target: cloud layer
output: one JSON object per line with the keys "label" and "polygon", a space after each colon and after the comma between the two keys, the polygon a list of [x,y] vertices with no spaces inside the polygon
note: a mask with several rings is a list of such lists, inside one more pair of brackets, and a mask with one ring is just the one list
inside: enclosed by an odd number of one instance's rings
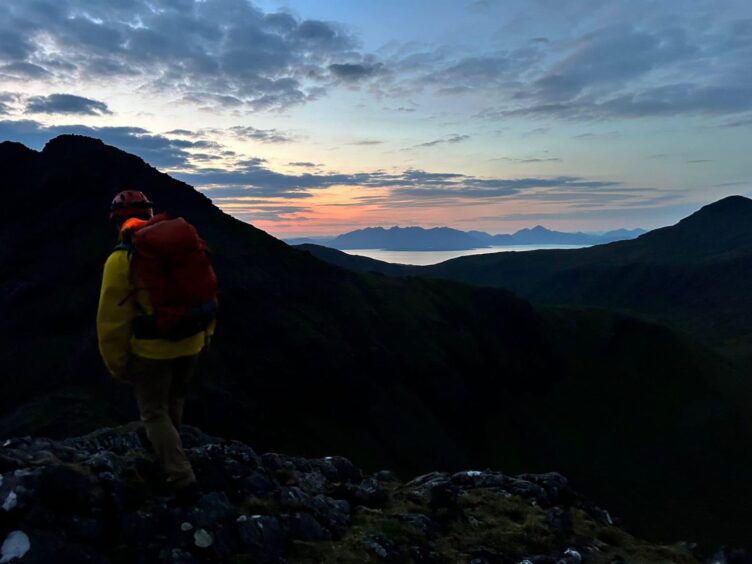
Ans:
{"label": "cloud layer", "polygon": [[102,115],[111,113],[107,105],[103,102],[69,94],[54,94],[47,96],[34,96],[29,98],[25,109],[25,113],[69,114],[86,115]]}
{"label": "cloud layer", "polygon": [[244,0],[168,0],[156,3],[145,0],[125,0],[117,2],[95,2],[87,0],[37,0],[33,2],[5,2],[0,5],[0,79],[42,79],[73,83],[82,81],[138,78],[157,91],[172,91],[188,100],[222,106],[245,104],[255,109],[277,109],[304,102],[321,95],[328,84],[341,79],[356,80],[372,72],[357,52],[355,40],[338,24],[310,19],[300,20],[286,13],[266,13]]}

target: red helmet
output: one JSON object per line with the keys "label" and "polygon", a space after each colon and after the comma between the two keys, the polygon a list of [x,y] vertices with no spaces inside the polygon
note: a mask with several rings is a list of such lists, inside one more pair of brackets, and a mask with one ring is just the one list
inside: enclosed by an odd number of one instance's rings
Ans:
{"label": "red helmet", "polygon": [[150,217],[153,216],[153,204],[146,196],[143,192],[135,190],[125,190],[117,194],[112,201],[110,208],[110,219],[121,218],[126,218],[145,214]]}

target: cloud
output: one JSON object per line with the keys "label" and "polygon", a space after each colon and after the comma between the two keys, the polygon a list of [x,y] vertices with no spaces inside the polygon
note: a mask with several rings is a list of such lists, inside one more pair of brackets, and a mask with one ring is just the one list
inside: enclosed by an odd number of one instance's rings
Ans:
{"label": "cloud", "polygon": [[585,89],[606,85],[612,88],[621,86],[630,80],[644,75],[657,67],[693,57],[697,52],[697,43],[690,41],[686,31],[681,28],[675,28],[659,33],[637,30],[628,25],[608,26],[586,34],[577,40],[566,56],[547,69],[532,85],[537,88],[537,98],[551,102],[569,101],[581,94]]}
{"label": "cloud", "polygon": [[291,166],[307,168],[314,168],[322,165],[310,162],[296,161],[298,162],[289,162],[288,165]]}
{"label": "cloud", "polygon": [[244,0],[176,0],[154,3],[148,0],[120,0],[116,2],[93,2],[86,0],[39,0],[32,2],[0,3],[0,78],[45,78],[55,83],[80,84],[103,81],[139,80],[152,90],[177,94],[186,101],[223,107],[245,105],[256,110],[281,109],[319,97],[332,82],[332,74],[337,80],[362,78],[376,71],[378,65],[359,53],[357,41],[342,25],[311,19],[300,19],[284,12],[267,12]]}
{"label": "cloud", "polygon": [[441,144],[456,144],[471,139],[469,135],[452,134],[442,139],[439,139],[415,145],[415,147],[432,147]]}
{"label": "cloud", "polygon": [[13,104],[18,101],[19,95],[9,92],[0,92],[0,115],[6,115],[12,112],[13,108]]}
{"label": "cloud", "polygon": [[[436,94],[479,95],[478,100],[496,99],[496,103],[482,110],[476,117],[492,121],[518,117],[584,120],[683,115],[728,115],[752,110],[752,78],[748,62],[752,57],[752,19],[740,17],[741,11],[712,11],[699,2],[689,2],[680,13],[672,6],[637,0],[632,8],[615,6],[606,11],[602,2],[582,2],[568,3],[538,2],[522,11],[525,15],[538,21],[557,21],[565,11],[578,26],[557,32],[553,24],[545,36],[526,37],[524,43],[514,29],[499,38],[505,48],[486,48],[467,56],[466,51],[448,46],[431,50],[423,47],[395,49],[385,63],[391,72],[380,87],[381,94],[400,96],[429,89]],[[488,8],[488,3],[482,2],[477,5]]]}
{"label": "cloud", "polygon": [[752,116],[747,117],[743,117],[739,119],[735,120],[729,121],[723,124],[722,127],[732,128],[752,126]]}
{"label": "cloud", "polygon": [[253,200],[243,199],[239,200],[227,199],[224,201],[220,200],[219,203],[225,211],[229,212],[235,217],[244,221],[252,222],[265,221],[269,222],[286,221],[293,219],[297,222],[306,220],[306,218],[297,216],[297,214],[310,212],[313,210],[309,207],[279,203],[272,203],[262,200]]}
{"label": "cloud", "polygon": [[313,196],[309,190],[322,189],[341,184],[357,184],[364,178],[359,175],[335,174],[307,174],[293,175],[276,172],[266,167],[262,159],[252,159],[244,162],[237,167],[229,169],[212,168],[174,174],[176,177],[192,185],[202,187],[206,195],[212,198],[269,197],[298,199]]}
{"label": "cloud", "polygon": [[28,62],[19,61],[1,65],[0,66],[0,78],[5,79],[9,79],[22,80],[47,78],[49,74],[46,69],[38,65]]}
{"label": "cloud", "polygon": [[196,130],[176,129],[166,132],[165,135],[170,135],[193,138],[204,138],[208,136],[225,136],[229,135],[238,139],[258,141],[264,143],[286,143],[294,140],[292,136],[276,129],[260,129],[250,126],[233,126],[227,129],[211,128],[205,128]]}
{"label": "cloud", "polygon": [[230,131],[238,137],[244,139],[249,139],[266,143],[285,143],[290,142],[293,140],[290,136],[275,129],[270,129],[266,130],[262,129],[258,129],[250,126],[235,126],[230,128]]}
{"label": "cloud", "polygon": [[524,158],[502,157],[498,157],[500,158],[491,159],[491,161],[503,161],[522,164],[537,164],[542,163],[561,162],[563,159],[554,157],[546,158]]}
{"label": "cloud", "polygon": [[369,139],[365,139],[363,140],[355,141],[349,144],[352,144],[350,145],[366,146],[382,144],[385,142],[381,140]]}
{"label": "cloud", "polygon": [[202,140],[189,141],[152,133],[142,128],[134,127],[95,127],[79,125],[48,126],[32,120],[0,120],[0,140],[9,140],[18,141],[32,147],[39,149],[50,139],[62,134],[76,134],[98,138],[106,143],[137,155],[154,166],[164,168],[181,168],[190,167],[194,149],[216,148],[213,142]]}
{"label": "cloud", "polygon": [[348,64],[330,64],[329,69],[336,78],[346,81],[355,82],[374,75],[380,69],[380,65]]}
{"label": "cloud", "polygon": [[531,189],[572,188],[591,190],[618,186],[619,182],[589,180],[577,177],[562,176],[550,178],[488,179],[458,175],[453,178],[423,183],[417,182],[410,186],[404,186],[394,189],[393,194],[421,198],[461,198],[486,199],[512,196]]}
{"label": "cloud", "polygon": [[48,96],[35,96],[28,99],[25,110],[26,113],[69,114],[88,115],[103,115],[112,113],[104,102],[69,94],[52,94]]}

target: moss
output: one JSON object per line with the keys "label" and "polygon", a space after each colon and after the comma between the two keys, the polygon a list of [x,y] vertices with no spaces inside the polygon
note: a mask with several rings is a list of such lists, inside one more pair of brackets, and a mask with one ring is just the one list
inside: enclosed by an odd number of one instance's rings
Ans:
{"label": "moss", "polygon": [[278,512],[277,504],[271,499],[264,499],[254,496],[250,496],[238,505],[238,512],[242,514],[253,515],[265,515],[274,514]]}
{"label": "moss", "polygon": [[[594,564],[609,563],[618,557],[627,562],[646,562],[657,563],[693,564],[698,561],[685,549],[679,546],[656,545],[636,538],[620,528],[596,521],[589,515],[581,510],[577,509],[572,511],[574,535],[582,539],[597,539],[601,544],[599,553],[595,553],[591,558]],[[584,540],[589,544],[593,544],[592,541]]]}

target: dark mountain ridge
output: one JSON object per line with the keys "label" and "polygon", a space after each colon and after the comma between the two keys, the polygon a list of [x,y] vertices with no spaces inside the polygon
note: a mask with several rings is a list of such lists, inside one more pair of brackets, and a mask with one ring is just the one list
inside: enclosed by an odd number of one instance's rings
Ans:
{"label": "dark mountain ridge", "polygon": [[746,541],[745,512],[752,503],[752,488],[746,478],[752,466],[749,453],[737,445],[750,443],[748,378],[712,352],[664,328],[626,316],[590,310],[537,308],[503,290],[421,278],[398,279],[350,272],[325,263],[219,211],[204,195],[145,164],[142,160],[93,139],[61,135],[37,153],[14,143],[0,143],[3,206],[0,210],[0,324],[3,334],[0,357],[5,378],[0,384],[0,436],[31,434],[70,436],[135,417],[129,388],[113,383],[103,370],[96,346],[94,323],[102,265],[115,241],[106,213],[113,194],[126,187],[144,190],[162,209],[189,219],[210,244],[220,280],[221,309],[217,334],[186,410],[187,419],[218,435],[246,440],[261,450],[286,450],[312,456],[343,452],[366,468],[390,467],[402,472],[494,466],[513,472],[561,470],[582,490],[607,503],[635,529],[655,538],[737,542]]}

